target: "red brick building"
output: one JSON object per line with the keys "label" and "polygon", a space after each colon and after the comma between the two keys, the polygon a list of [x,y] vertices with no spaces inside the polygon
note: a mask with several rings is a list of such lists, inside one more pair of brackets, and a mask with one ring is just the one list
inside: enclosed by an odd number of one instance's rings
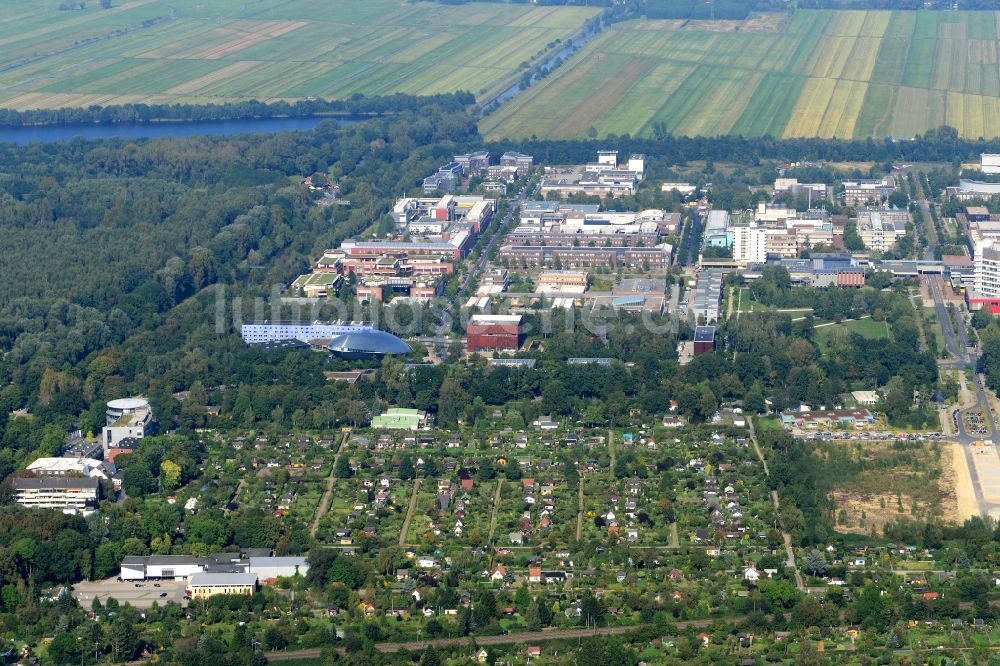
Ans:
{"label": "red brick building", "polygon": [[860,287],[865,285],[865,276],[864,272],[860,270],[854,271],[838,271],[836,275],[836,283],[838,287]]}
{"label": "red brick building", "polygon": [[473,315],[466,329],[467,337],[467,351],[516,351],[522,344],[524,334],[520,315]]}
{"label": "red brick building", "polygon": [[714,348],[715,330],[715,326],[696,326],[693,347],[693,354],[698,355],[712,352]]}

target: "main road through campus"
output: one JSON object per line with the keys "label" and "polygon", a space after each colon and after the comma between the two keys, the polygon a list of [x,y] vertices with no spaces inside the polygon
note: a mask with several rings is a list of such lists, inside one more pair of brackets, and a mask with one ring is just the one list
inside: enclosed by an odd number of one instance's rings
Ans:
{"label": "main road through campus", "polygon": [[[963,414],[971,409],[981,409],[994,439],[998,436],[996,422],[989,398],[980,376],[975,370],[975,358],[968,353],[968,335],[965,319],[960,310],[954,321],[944,303],[942,279],[940,275],[927,275],[923,278],[927,281],[933,299],[936,313],[941,326],[947,352],[953,360],[948,364],[962,374],[968,368],[972,368],[977,401],[975,406],[953,409],[948,416],[953,417],[957,427],[957,433],[950,438],[962,447],[980,514],[1000,517],[1000,458],[996,445],[974,455],[972,443],[983,438],[966,432]],[[933,260],[937,242],[929,242],[924,257]],[[930,219],[929,202],[923,199],[919,204],[926,216]],[[981,458],[977,464],[977,456],[990,456],[990,458]]]}

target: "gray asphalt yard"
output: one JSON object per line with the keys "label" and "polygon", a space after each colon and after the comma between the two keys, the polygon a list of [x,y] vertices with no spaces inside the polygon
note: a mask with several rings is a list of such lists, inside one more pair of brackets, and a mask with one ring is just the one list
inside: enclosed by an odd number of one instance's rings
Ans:
{"label": "gray asphalt yard", "polygon": [[100,581],[85,581],[74,585],[73,594],[83,608],[89,609],[95,596],[99,598],[103,605],[111,596],[121,604],[128,603],[139,610],[149,608],[155,602],[162,606],[170,601],[185,604],[184,592],[187,582],[183,580],[150,580],[135,582],[118,582],[115,577]]}

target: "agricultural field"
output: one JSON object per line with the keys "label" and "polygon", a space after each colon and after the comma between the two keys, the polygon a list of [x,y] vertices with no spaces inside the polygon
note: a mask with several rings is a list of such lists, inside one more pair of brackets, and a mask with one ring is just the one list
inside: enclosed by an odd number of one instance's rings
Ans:
{"label": "agricultural field", "polygon": [[998,63],[998,14],[988,12],[799,11],[776,20],[670,22],[637,20],[613,25],[577,52],[557,73],[536,84],[479,124],[489,138],[512,137],[577,138],[590,135],[724,135],[795,137],[909,137],[947,123],[969,138],[1000,136],[1000,69]]}
{"label": "agricultural field", "polygon": [[478,95],[498,90],[519,76],[522,63],[530,62],[557,40],[572,36],[597,10],[587,8],[539,8],[523,5],[473,4],[457,6],[384,0],[282,3],[277,0],[200,2],[153,0],[117,1],[106,11],[93,1],[84,10],[58,11],[56,3],[30,3],[19,0],[0,0],[0,107],[20,109],[137,103],[217,103],[256,99],[264,101],[301,99],[306,97],[345,98],[357,93],[375,95],[392,93],[431,94],[467,90]]}

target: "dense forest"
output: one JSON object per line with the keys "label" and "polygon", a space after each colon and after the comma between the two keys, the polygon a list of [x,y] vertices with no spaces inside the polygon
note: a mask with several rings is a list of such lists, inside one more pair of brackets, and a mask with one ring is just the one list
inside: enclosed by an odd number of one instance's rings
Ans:
{"label": "dense forest", "polygon": [[[416,183],[475,134],[467,115],[431,107],[345,129],[330,122],[309,133],[226,139],[197,138],[139,142],[118,140],[90,143],[79,141],[22,148],[0,145],[0,162],[19,165],[0,174],[0,235],[5,252],[0,271],[0,345],[6,352],[0,366],[4,467],[11,468],[13,457],[42,444],[42,431],[59,432],[77,423],[87,432],[101,423],[100,403],[110,397],[146,390],[155,395],[188,387],[195,379],[224,382],[236,368],[253,366],[239,337],[215,334],[214,295],[204,289],[215,284],[243,285],[248,295],[268,296],[272,284],[287,284],[319,251],[363,230],[386,210],[393,196]],[[318,171],[332,173],[351,206],[313,206],[300,178]],[[7,424],[7,413],[25,406],[36,417],[15,427]]]}

